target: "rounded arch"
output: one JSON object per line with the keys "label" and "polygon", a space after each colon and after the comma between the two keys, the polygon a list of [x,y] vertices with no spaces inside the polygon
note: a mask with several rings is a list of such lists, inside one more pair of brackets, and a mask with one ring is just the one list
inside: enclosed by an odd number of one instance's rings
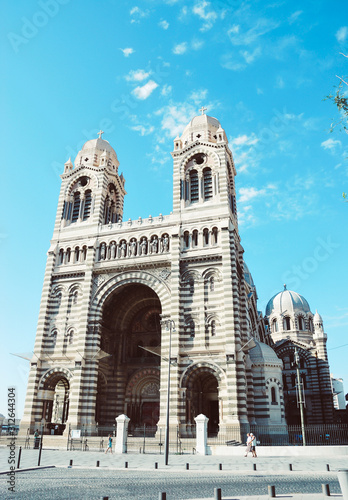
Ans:
{"label": "rounded arch", "polygon": [[66,388],[69,389],[70,382],[73,376],[72,372],[68,369],[63,367],[58,367],[51,369],[44,373],[41,378],[38,385],[39,390],[44,390],[48,389],[50,390],[54,390],[57,383],[61,380],[63,380],[64,385],[68,384]]}
{"label": "rounded arch", "polygon": [[[186,173],[188,163],[198,154],[202,154],[206,156],[207,160],[200,165],[196,164],[193,168],[201,170],[202,167],[210,166],[214,172],[219,168],[220,164],[220,160],[216,152],[211,151],[207,150],[203,147],[197,147],[194,151],[190,150],[182,160],[180,167],[180,174],[182,179]],[[210,157],[213,161],[213,164],[208,165]]]}
{"label": "rounded arch", "polygon": [[226,385],[226,376],[223,370],[216,364],[202,360],[193,363],[188,367],[186,369],[181,376],[179,384],[179,387],[183,389],[188,387],[188,382],[193,374],[197,374],[201,372],[208,372],[215,376],[218,381],[220,389]]}

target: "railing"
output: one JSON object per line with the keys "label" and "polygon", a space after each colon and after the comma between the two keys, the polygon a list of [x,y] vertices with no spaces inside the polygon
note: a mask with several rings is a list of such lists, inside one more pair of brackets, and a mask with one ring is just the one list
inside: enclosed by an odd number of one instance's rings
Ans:
{"label": "railing", "polygon": [[147,218],[140,217],[134,220],[130,219],[126,221],[117,222],[106,224],[101,225],[101,232],[109,232],[111,228],[112,230],[123,229],[131,227],[138,227],[143,225],[147,225],[160,224],[164,222],[166,223],[173,219],[172,215],[164,215],[160,214],[160,215],[156,217],[152,217],[151,215]]}

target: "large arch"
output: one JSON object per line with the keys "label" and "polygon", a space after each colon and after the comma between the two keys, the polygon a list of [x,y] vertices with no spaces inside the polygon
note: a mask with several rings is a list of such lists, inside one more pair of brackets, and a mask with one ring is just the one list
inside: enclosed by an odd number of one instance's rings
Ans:
{"label": "large arch", "polygon": [[[96,295],[94,303],[98,312],[98,326],[100,348],[107,355],[99,360],[98,372],[99,371],[95,418],[99,426],[108,426],[113,425],[117,416],[125,412],[131,418],[130,425],[131,430],[142,427],[145,423],[148,426],[156,426],[159,416],[159,384],[160,379],[159,375],[160,357],[155,354],[161,344],[161,327],[160,322],[162,311],[162,304],[158,294],[154,290],[154,281],[152,276],[152,285],[131,273],[127,276],[123,275],[123,279],[113,279],[103,284],[100,291]],[[164,287],[158,279],[157,288],[162,296]]]}
{"label": "large arch", "polygon": [[42,402],[42,414],[41,416],[44,420],[48,431],[57,434],[62,434],[65,428],[65,424],[68,418],[69,412],[69,400],[70,382],[72,378],[72,373],[67,368],[57,367],[47,371],[41,378],[38,385],[39,389],[38,395]]}

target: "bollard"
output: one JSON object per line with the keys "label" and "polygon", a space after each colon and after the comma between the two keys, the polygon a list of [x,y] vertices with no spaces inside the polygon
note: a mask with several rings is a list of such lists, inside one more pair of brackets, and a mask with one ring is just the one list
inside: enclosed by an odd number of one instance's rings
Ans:
{"label": "bollard", "polygon": [[166,500],[166,492],[160,492],[159,495],[159,500]]}
{"label": "bollard", "polygon": [[73,460],[71,459],[69,463],[69,466],[72,466],[73,464]]}
{"label": "bollard", "polygon": [[348,470],[346,469],[342,469],[337,471],[337,475],[339,482],[341,490],[343,496],[343,500],[348,500]]}
{"label": "bollard", "polygon": [[326,470],[329,471],[330,471],[330,465],[328,464],[326,464]]}
{"label": "bollard", "polygon": [[155,469],[158,469],[158,464],[159,463],[155,462]]}
{"label": "bollard", "polygon": [[100,463],[99,459],[96,463],[96,467],[99,467],[100,465]]}
{"label": "bollard", "polygon": [[128,462],[126,460],[125,464],[125,468],[128,468]]}
{"label": "bollard", "polygon": [[21,456],[22,447],[20,445],[18,457],[17,468],[18,469],[20,468],[20,464]]}
{"label": "bollard", "polygon": [[292,468],[292,464],[289,464],[289,470],[292,471],[293,469]]}
{"label": "bollard", "polygon": [[189,470],[189,463],[186,463],[186,470]]}
{"label": "bollard", "polygon": [[38,462],[38,466],[40,466],[41,461],[42,445],[42,440],[41,438],[39,451]]}
{"label": "bollard", "polygon": [[323,496],[330,496],[330,491],[329,484],[322,484],[322,490]]}
{"label": "bollard", "polygon": [[221,488],[214,488],[214,500],[222,500],[222,497]]}
{"label": "bollard", "polygon": [[256,463],[254,463],[253,466],[253,470],[256,471],[257,469]]}
{"label": "bollard", "polygon": [[222,470],[222,464],[220,462],[219,466],[219,470]]}
{"label": "bollard", "polygon": [[270,498],[274,498],[276,497],[275,492],[275,486],[273,485],[268,485],[268,494]]}

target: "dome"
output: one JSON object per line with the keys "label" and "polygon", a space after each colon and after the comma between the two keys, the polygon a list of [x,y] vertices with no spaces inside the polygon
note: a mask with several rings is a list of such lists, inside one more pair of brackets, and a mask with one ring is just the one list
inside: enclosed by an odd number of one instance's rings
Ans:
{"label": "dome", "polygon": [[251,360],[253,364],[269,364],[273,365],[282,366],[282,361],[278,357],[275,352],[271,347],[266,344],[256,340],[257,339],[253,339],[256,345],[254,348],[250,349],[249,354]]}
{"label": "dome", "polygon": [[313,318],[313,322],[316,323],[323,323],[323,320],[321,316],[316,309],[316,312]]}
{"label": "dome", "polygon": [[218,129],[222,130],[220,123],[216,118],[203,114],[201,115],[195,116],[185,128],[181,137],[181,140],[183,144],[190,142],[193,142],[199,139],[207,140],[211,142],[216,142],[217,139],[216,136]]}
{"label": "dome", "polygon": [[109,142],[99,137],[100,138],[88,140],[83,146],[81,150],[77,155],[75,161],[75,165],[83,164],[88,165],[93,164],[94,166],[98,165],[101,157],[104,157],[104,161],[108,164],[108,158],[110,159],[111,163],[118,167],[119,163],[117,157],[117,155],[115,151],[109,143]]}
{"label": "dome", "polygon": [[290,314],[300,312],[306,313],[310,312],[310,307],[306,299],[296,292],[289,290],[285,289],[270,299],[266,307],[265,315],[269,316],[273,313],[280,315],[286,312]]}
{"label": "dome", "polygon": [[87,152],[88,151],[94,150],[96,149],[100,151],[104,151],[115,154],[116,156],[116,153],[112,147],[109,143],[109,142],[101,138],[96,138],[98,139],[93,139],[86,142],[83,146],[81,151]]}
{"label": "dome", "polygon": [[246,263],[244,261],[244,278],[247,283],[252,287],[255,288],[255,287],[252,276]]}

